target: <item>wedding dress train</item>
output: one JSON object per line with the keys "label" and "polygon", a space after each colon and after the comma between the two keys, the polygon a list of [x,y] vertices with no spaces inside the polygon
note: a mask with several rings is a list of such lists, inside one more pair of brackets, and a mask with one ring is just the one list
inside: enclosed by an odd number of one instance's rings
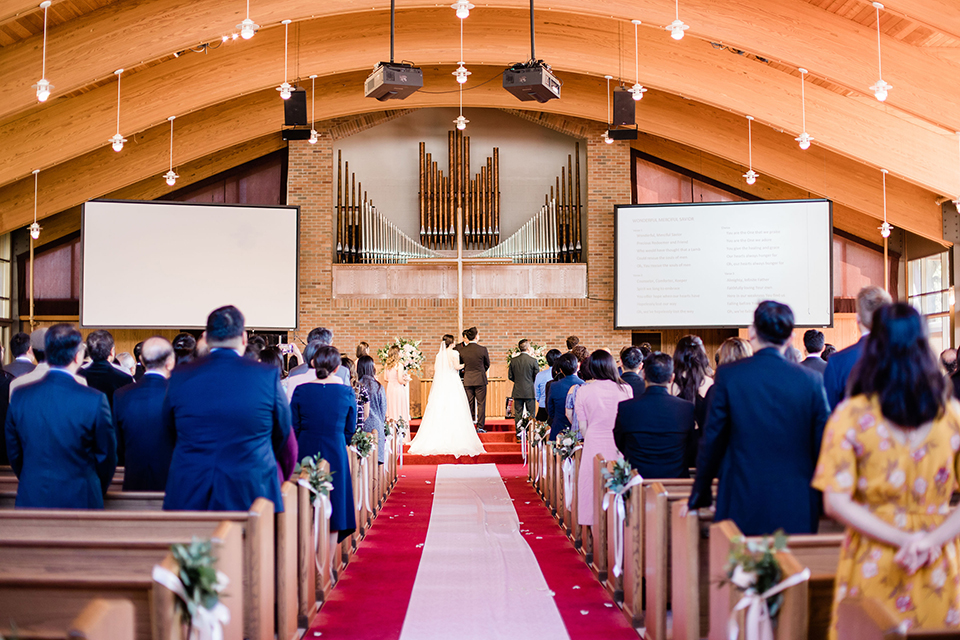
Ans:
{"label": "wedding dress train", "polygon": [[485,452],[483,445],[475,429],[464,389],[458,373],[459,361],[459,354],[451,348],[441,347],[435,361],[435,372],[426,408],[416,435],[411,444],[408,452],[413,455],[434,455],[475,456]]}

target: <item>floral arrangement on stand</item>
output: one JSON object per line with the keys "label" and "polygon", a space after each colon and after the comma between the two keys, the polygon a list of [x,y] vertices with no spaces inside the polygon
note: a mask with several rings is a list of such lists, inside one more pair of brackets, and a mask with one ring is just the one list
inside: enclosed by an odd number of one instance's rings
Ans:
{"label": "floral arrangement on stand", "polygon": [[[732,540],[733,545],[725,567],[727,578],[721,584],[729,582],[746,595],[755,596],[762,594],[781,583],[784,575],[775,554],[787,549],[787,537],[782,529],[775,532],[772,539],[765,537],[760,541],[746,540],[742,535]],[[783,593],[779,592],[765,599],[771,619],[776,617],[783,603]]]}
{"label": "floral arrangement on stand", "polygon": [[[530,354],[538,361],[538,366],[542,369],[547,366],[546,353],[544,347],[531,343],[530,346]],[[508,365],[514,357],[520,354],[520,350],[517,346],[507,351],[507,356],[506,358]]]}
{"label": "floral arrangement on stand", "polygon": [[217,560],[213,554],[212,540],[193,537],[190,544],[173,544],[170,549],[177,566],[177,573],[172,572],[158,565],[153,568],[152,579],[174,592],[178,596],[177,605],[181,613],[182,624],[188,628],[184,637],[188,640],[199,638],[222,637],[222,626],[230,621],[230,610],[219,600],[229,582],[227,576],[216,568]]}
{"label": "floral arrangement on stand", "polygon": [[400,362],[405,371],[420,371],[425,360],[425,357],[420,348],[421,341],[414,341],[407,338],[395,338],[394,342],[384,346],[378,350],[378,357],[382,365],[386,363],[389,351],[394,346],[398,347],[400,351]]}
{"label": "floral arrangement on stand", "polygon": [[373,439],[372,434],[362,431],[356,431],[353,436],[350,444],[356,451],[359,457],[365,459],[371,453],[373,445]]}

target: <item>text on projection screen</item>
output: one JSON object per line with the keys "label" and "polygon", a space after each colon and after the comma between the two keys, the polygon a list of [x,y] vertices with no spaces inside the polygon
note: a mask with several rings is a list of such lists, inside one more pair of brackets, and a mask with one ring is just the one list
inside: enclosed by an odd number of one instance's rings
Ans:
{"label": "text on projection screen", "polygon": [[203,327],[211,310],[231,303],[243,312],[248,328],[294,328],[297,320],[297,209],[286,207],[256,207],[135,202],[89,202],[84,205],[83,224],[81,320],[85,327]]}
{"label": "text on projection screen", "polygon": [[831,271],[832,228],[829,201],[816,200],[797,202],[766,202],[648,206],[625,206],[617,208],[617,266],[616,321],[617,327],[742,327],[750,325],[758,302],[769,299],[785,303],[792,307],[797,325],[825,326],[831,323],[832,292]]}

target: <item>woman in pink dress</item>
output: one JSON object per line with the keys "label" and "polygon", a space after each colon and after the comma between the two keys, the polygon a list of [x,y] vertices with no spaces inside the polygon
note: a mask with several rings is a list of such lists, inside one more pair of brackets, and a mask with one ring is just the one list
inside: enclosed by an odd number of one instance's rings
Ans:
{"label": "woman in pink dress", "polygon": [[386,392],[386,419],[395,421],[402,417],[409,424],[410,419],[409,384],[411,378],[406,372],[400,362],[400,352],[398,346],[392,346],[389,350],[385,364]]}
{"label": "woman in pink dress", "polygon": [[590,372],[594,380],[578,389],[574,407],[581,434],[584,438],[578,486],[578,520],[581,525],[594,526],[593,508],[595,491],[603,489],[594,486],[593,459],[600,453],[607,461],[621,456],[613,438],[613,433],[619,402],[633,398],[632,388],[618,376],[614,357],[606,351],[596,350],[590,356]]}

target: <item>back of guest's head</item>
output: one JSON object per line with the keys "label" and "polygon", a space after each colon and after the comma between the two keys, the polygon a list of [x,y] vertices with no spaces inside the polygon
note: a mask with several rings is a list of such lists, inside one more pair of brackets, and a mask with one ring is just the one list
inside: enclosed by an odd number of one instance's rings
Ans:
{"label": "back of guest's head", "polygon": [[572,351],[580,342],[579,338],[576,336],[570,336],[566,338],[566,344],[568,351]]}
{"label": "back of guest's head", "polygon": [[837,352],[835,345],[829,344],[825,344],[823,352],[821,353],[821,357],[825,362]]}
{"label": "back of guest's head", "polygon": [[720,350],[719,349],[715,352],[714,357],[714,359],[715,367],[719,367],[721,358]]}
{"label": "back of guest's head", "polygon": [[392,367],[398,363],[400,359],[400,348],[395,344],[389,347],[385,361],[385,366],[388,368]]}
{"label": "back of guest's head", "polygon": [[668,384],[674,372],[674,358],[667,354],[660,352],[653,352],[643,360],[643,370],[644,378],[648,383],[662,385]]}
{"label": "back of guest's head", "polygon": [[521,339],[518,343],[518,348],[521,352],[525,352],[529,349],[530,345],[530,341],[527,339]]}
{"label": "back of guest's head", "polygon": [[583,380],[588,381],[595,379],[591,370],[591,359],[589,355],[583,360],[579,362],[578,373],[579,377]]}
{"label": "back of guest's head", "polygon": [[361,356],[357,361],[357,374],[360,379],[368,377],[376,378],[376,367],[373,358],[369,356]]}
{"label": "back of guest's head", "polygon": [[137,364],[132,354],[126,352],[122,352],[115,357],[124,371],[128,372],[131,376],[135,374]]}
{"label": "back of guest's head", "polygon": [[192,360],[197,346],[197,341],[194,336],[186,332],[182,332],[175,337],[172,343],[172,347],[175,352],[177,364],[182,364]]}
{"label": "back of guest's head", "polygon": [[45,343],[45,337],[48,330],[45,326],[34,330],[30,335],[30,343],[35,358],[38,363],[45,361],[45,352],[46,348]]}
{"label": "back of guest's head", "polygon": [[654,352],[651,346],[647,343],[642,343],[638,348],[645,360],[650,354]]}
{"label": "back of guest's head", "polygon": [[10,346],[11,356],[14,358],[20,357],[26,354],[30,348],[30,335],[23,332],[18,332],[11,337],[10,342]]}
{"label": "back of guest's head", "polygon": [[355,384],[358,378],[355,363],[353,360],[346,356],[341,356],[341,365],[347,369],[349,373],[349,379]]}
{"label": "back of guest's head", "polygon": [[636,371],[642,364],[644,360],[644,357],[640,350],[636,347],[631,346],[624,349],[621,353],[620,358],[622,366],[624,370]]}
{"label": "back of guest's head", "polygon": [[767,301],[760,302],[754,314],[754,327],[758,338],[764,343],[777,346],[782,346],[790,339],[794,326],[794,315],[789,306],[775,301]]}
{"label": "back of guest's head", "polygon": [[133,356],[139,364],[140,358],[142,354],[143,342],[138,342],[133,349]]}
{"label": "back of guest's head", "polygon": [[162,369],[170,358],[174,357],[174,347],[168,340],[162,337],[156,336],[150,338],[142,343],[142,347],[140,359],[146,371]]}
{"label": "back of guest's head", "polygon": [[334,347],[326,345],[322,345],[317,348],[313,358],[313,367],[316,373],[318,379],[325,379],[336,372],[341,365],[341,356],[338,350]]}
{"label": "back of guest's head", "polygon": [[591,375],[594,380],[606,380],[615,382],[619,384],[625,384],[617,372],[616,362],[612,354],[603,349],[593,351],[589,358],[589,366],[585,367],[590,371]]}
{"label": "back of guest's head", "polygon": [[231,343],[244,336],[245,328],[245,319],[239,309],[232,305],[228,305],[214,310],[208,317],[206,325],[206,340],[210,347],[214,348]]}
{"label": "back of guest's head", "polygon": [[303,351],[304,363],[312,367],[312,362],[318,348],[323,345],[318,341],[308,342]]}
{"label": "back of guest's head", "polygon": [[260,362],[276,368],[282,371],[283,369],[283,360],[282,353],[278,347],[270,346],[271,347],[266,347],[259,352],[259,360]]}
{"label": "back of guest's head", "polygon": [[804,347],[808,354],[815,354],[819,353],[823,350],[825,343],[825,339],[824,335],[821,331],[814,329],[809,329],[804,333],[803,338]]}
{"label": "back of guest's head", "polygon": [[557,360],[555,364],[556,367],[563,376],[568,376],[573,375],[577,371],[579,364],[578,359],[571,353],[567,353],[561,355]]}
{"label": "back of guest's head", "polygon": [[802,354],[797,348],[792,345],[788,345],[784,351],[784,355],[787,360],[799,364],[802,360]]}
{"label": "back of guest's head", "polygon": [[957,355],[957,350],[950,348],[941,352],[939,359],[941,364],[947,376],[952,376],[958,370]]}
{"label": "back of guest's head", "polygon": [[445,334],[442,338],[445,347],[448,347],[454,344],[455,340],[454,336],[450,334]]}
{"label": "back of guest's head", "polygon": [[861,289],[857,294],[856,301],[857,321],[870,331],[875,312],[881,307],[892,303],[892,298],[882,287],[876,286],[868,286]]}
{"label": "back of guest's head", "polygon": [[81,333],[71,324],[64,323],[55,325],[45,330],[44,345],[46,360],[51,367],[64,367],[73,362],[83,345],[83,339]]}
{"label": "back of guest's head", "polygon": [[369,345],[366,341],[362,341],[357,345],[356,352],[356,356],[358,360],[362,357],[367,356],[369,351]]}
{"label": "back of guest's head", "polygon": [[571,349],[570,353],[577,359],[581,366],[586,359],[590,355],[586,347],[578,344]]}
{"label": "back of guest's head", "polygon": [[555,364],[557,359],[563,354],[559,349],[550,349],[545,356],[548,367],[552,368]]}
{"label": "back of guest's head", "polygon": [[110,357],[114,347],[114,339],[110,332],[105,330],[98,330],[90,333],[87,338],[87,353],[94,362],[100,362],[107,361]]}
{"label": "back of guest's head", "polygon": [[333,334],[331,330],[323,327],[318,327],[313,329],[308,333],[307,342],[319,341],[322,346],[328,346],[332,344],[333,340]]}
{"label": "back of guest's head", "polygon": [[879,307],[872,318],[872,328],[861,356],[851,373],[848,388],[850,397],[862,394],[877,398],[884,417],[900,427],[916,428],[938,417],[943,413],[947,400],[947,384],[938,367],[927,338],[924,320],[912,306],[900,302]]}
{"label": "back of guest's head", "polygon": [[701,337],[694,335],[687,335],[680,338],[674,352],[674,370],[676,377],[675,381],[679,389],[679,397],[690,401],[694,401],[705,378],[710,375],[709,361]]}
{"label": "back of guest's head", "polygon": [[468,341],[473,341],[478,336],[478,330],[476,326],[468,328],[469,329],[465,330],[464,335]]}
{"label": "back of guest's head", "polygon": [[718,366],[726,364],[750,357],[753,353],[752,348],[749,341],[738,337],[729,337],[721,345],[718,351]]}

